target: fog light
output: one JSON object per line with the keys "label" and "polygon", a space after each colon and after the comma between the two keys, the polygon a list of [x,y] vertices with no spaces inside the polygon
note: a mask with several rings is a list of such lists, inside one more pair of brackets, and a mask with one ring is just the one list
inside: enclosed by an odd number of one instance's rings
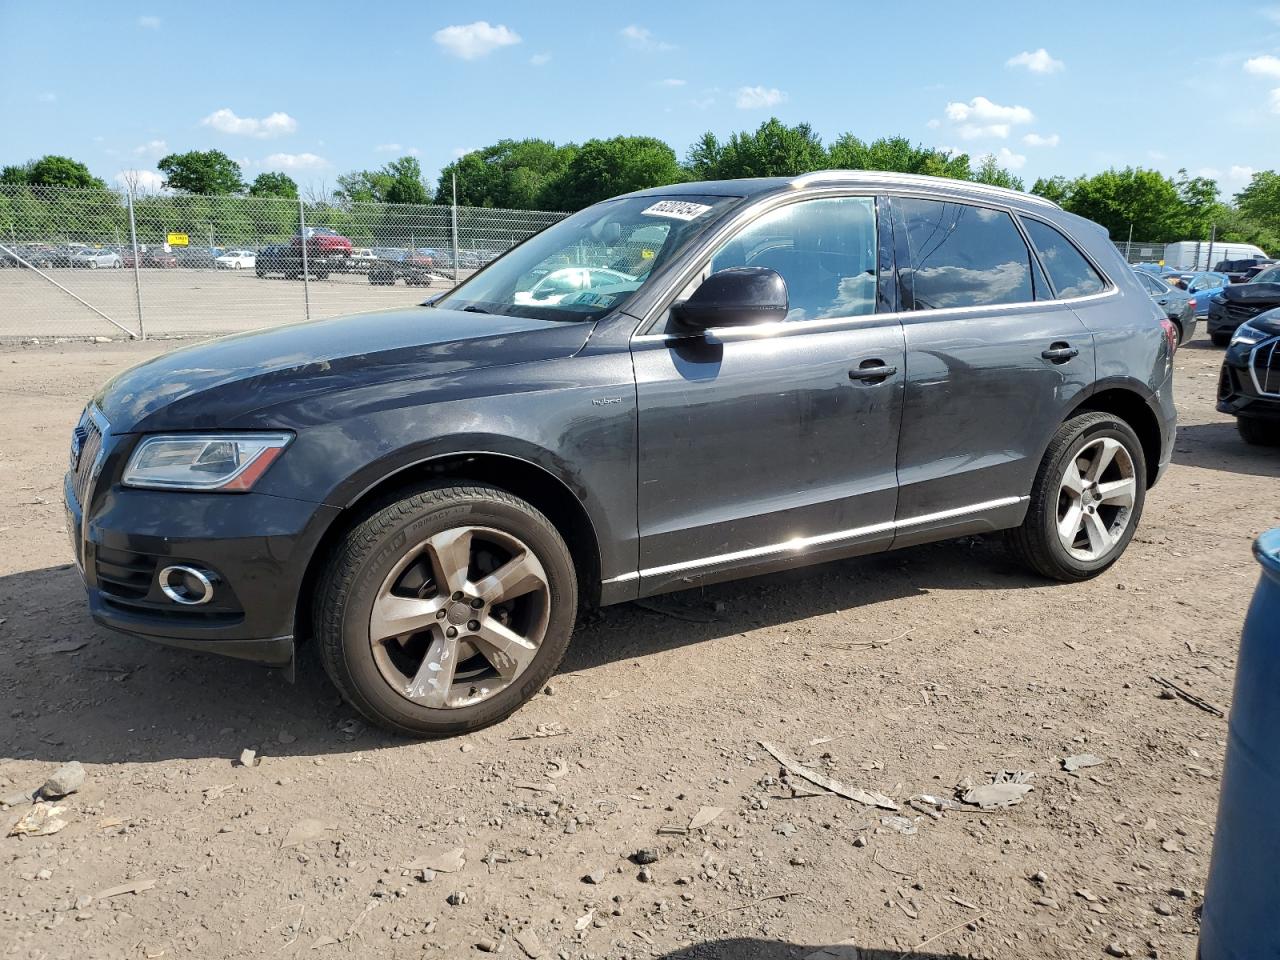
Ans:
{"label": "fog light", "polygon": [[172,565],[164,568],[159,572],[157,579],[162,592],[173,602],[184,605],[200,605],[209,602],[213,595],[213,583],[211,575],[192,567],[181,565]]}

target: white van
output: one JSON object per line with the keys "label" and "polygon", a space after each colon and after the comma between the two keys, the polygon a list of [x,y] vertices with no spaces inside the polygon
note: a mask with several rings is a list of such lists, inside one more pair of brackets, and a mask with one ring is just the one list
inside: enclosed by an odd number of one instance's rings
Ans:
{"label": "white van", "polygon": [[1167,244],[1164,249],[1164,265],[1181,270],[1212,270],[1216,264],[1224,260],[1235,260],[1255,258],[1266,259],[1268,255],[1259,247],[1246,243],[1215,241],[1211,244],[1207,241],[1183,241]]}

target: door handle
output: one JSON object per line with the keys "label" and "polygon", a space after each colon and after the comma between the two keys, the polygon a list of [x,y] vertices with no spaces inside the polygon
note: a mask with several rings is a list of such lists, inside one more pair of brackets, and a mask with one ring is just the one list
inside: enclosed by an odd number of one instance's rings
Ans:
{"label": "door handle", "polygon": [[870,359],[862,362],[857,368],[849,370],[848,376],[851,380],[869,382],[880,382],[896,374],[898,370],[897,366],[887,365],[880,359]]}
{"label": "door handle", "polygon": [[1041,357],[1056,364],[1065,363],[1079,355],[1079,349],[1075,348],[1064,342],[1053,343],[1050,348],[1042,351]]}

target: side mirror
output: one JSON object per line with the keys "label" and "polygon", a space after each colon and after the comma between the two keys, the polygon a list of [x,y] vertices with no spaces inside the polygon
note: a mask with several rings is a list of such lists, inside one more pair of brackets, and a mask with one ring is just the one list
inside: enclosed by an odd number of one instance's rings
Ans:
{"label": "side mirror", "polygon": [[762,267],[733,267],[714,273],[704,281],[687,300],[672,304],[672,317],[687,329],[701,331],[715,327],[748,325],[785,319],[788,311],[788,295],[785,279],[774,270]]}

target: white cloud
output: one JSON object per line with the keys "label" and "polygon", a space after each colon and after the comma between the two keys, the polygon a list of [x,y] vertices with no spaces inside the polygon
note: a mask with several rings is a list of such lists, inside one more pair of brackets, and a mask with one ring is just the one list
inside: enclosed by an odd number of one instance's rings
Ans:
{"label": "white cloud", "polygon": [[1157,161],[1162,161],[1168,158],[1165,152],[1153,149],[1147,151],[1147,154],[1150,159]]}
{"label": "white cloud", "polygon": [[113,178],[116,184],[123,188],[128,188],[132,184],[137,193],[151,193],[162,192],[164,188],[164,177],[156,171],[150,170],[129,169],[118,172]]}
{"label": "white cloud", "polygon": [[705,96],[691,99],[688,105],[697,110],[706,110],[714,106],[716,100],[715,96],[710,94]]}
{"label": "white cloud", "polygon": [[276,153],[267,156],[263,162],[264,167],[273,168],[290,171],[319,169],[329,165],[327,160],[315,154],[306,152],[298,154]]}
{"label": "white cloud", "polygon": [[1060,136],[1056,133],[1048,135],[1043,135],[1035,133],[1028,133],[1022,137],[1022,142],[1028,146],[1041,147],[1057,147],[1060,142]]}
{"label": "white cloud", "polygon": [[50,91],[46,91],[39,94],[36,98],[38,102],[45,103],[52,103],[57,101],[57,93]]}
{"label": "white cloud", "polygon": [[548,53],[540,53],[532,56],[529,61],[530,65],[537,67],[543,66],[552,61],[552,55]]}
{"label": "white cloud", "polygon": [[166,141],[162,139],[154,139],[134,148],[133,153],[138,156],[144,156],[151,155],[159,157],[166,153],[168,149]]}
{"label": "white cloud", "polygon": [[1024,68],[1033,73],[1042,74],[1049,74],[1059,72],[1065,68],[1063,61],[1053,58],[1044,47],[1032,51],[1023,51],[1006,61],[1006,66]]}
{"label": "white cloud", "polygon": [[1194,172],[1194,176],[1212,179],[1218,179],[1221,175],[1221,171],[1215,167],[1208,166],[1197,168]]}
{"label": "white cloud", "polygon": [[931,118],[926,125],[929,129],[938,129],[941,125],[941,121],[937,118]]}
{"label": "white cloud", "polygon": [[1024,155],[1015,153],[1008,148],[1001,146],[996,155],[998,162],[1003,166],[1011,170],[1016,170],[1021,169],[1025,164],[1028,158]]}
{"label": "white cloud", "polygon": [[421,152],[419,148],[411,146],[405,146],[399,143],[387,143],[379,144],[374,147],[374,152],[385,153],[392,153],[410,156],[419,156]]}
{"label": "white cloud", "polygon": [[673,44],[657,39],[649,29],[635,24],[631,24],[621,30],[620,34],[628,44],[635,49],[649,51],[664,52],[676,49]]}
{"label": "white cloud", "polygon": [[142,29],[157,30],[161,27],[161,20],[158,16],[150,15],[145,15],[137,18],[137,26]]}
{"label": "white cloud", "polygon": [[1010,135],[1012,126],[1030,123],[1036,118],[1028,108],[1016,105],[1008,106],[998,104],[985,97],[979,96],[967,102],[949,102],[943,111],[948,120],[959,125],[956,131],[963,139],[991,138],[1004,139]]}
{"label": "white cloud", "polygon": [[456,160],[468,154],[475,152],[481,148],[464,148],[460,147],[455,149],[452,151],[452,155]]}
{"label": "white cloud", "polygon": [[230,108],[222,108],[202,119],[201,124],[226,134],[250,136],[260,138],[270,138],[294,133],[298,126],[297,120],[283,112],[275,112],[263,118],[239,117]]}
{"label": "white cloud", "polygon": [[1245,72],[1255,75],[1280,78],[1280,58],[1270,55],[1263,55],[1246,60],[1243,66]]}
{"label": "white cloud", "polygon": [[735,105],[740,109],[754,109],[774,107],[787,99],[787,94],[776,88],[767,88],[763,86],[744,86],[737,89]]}
{"label": "white cloud", "polygon": [[1255,171],[1253,167],[1242,165],[1232,165],[1229,170],[1225,178],[1226,182],[1235,185],[1244,185],[1251,181]]}
{"label": "white cloud", "polygon": [[686,85],[686,81],[684,79],[674,78],[667,78],[659,81],[659,85],[672,88],[682,87]]}
{"label": "white cloud", "polygon": [[453,25],[437,30],[433,36],[434,41],[452,55],[464,60],[471,60],[483,57],[502,47],[518,44],[522,41],[519,35],[504,25],[492,25],[485,21],[478,21],[465,25]]}

